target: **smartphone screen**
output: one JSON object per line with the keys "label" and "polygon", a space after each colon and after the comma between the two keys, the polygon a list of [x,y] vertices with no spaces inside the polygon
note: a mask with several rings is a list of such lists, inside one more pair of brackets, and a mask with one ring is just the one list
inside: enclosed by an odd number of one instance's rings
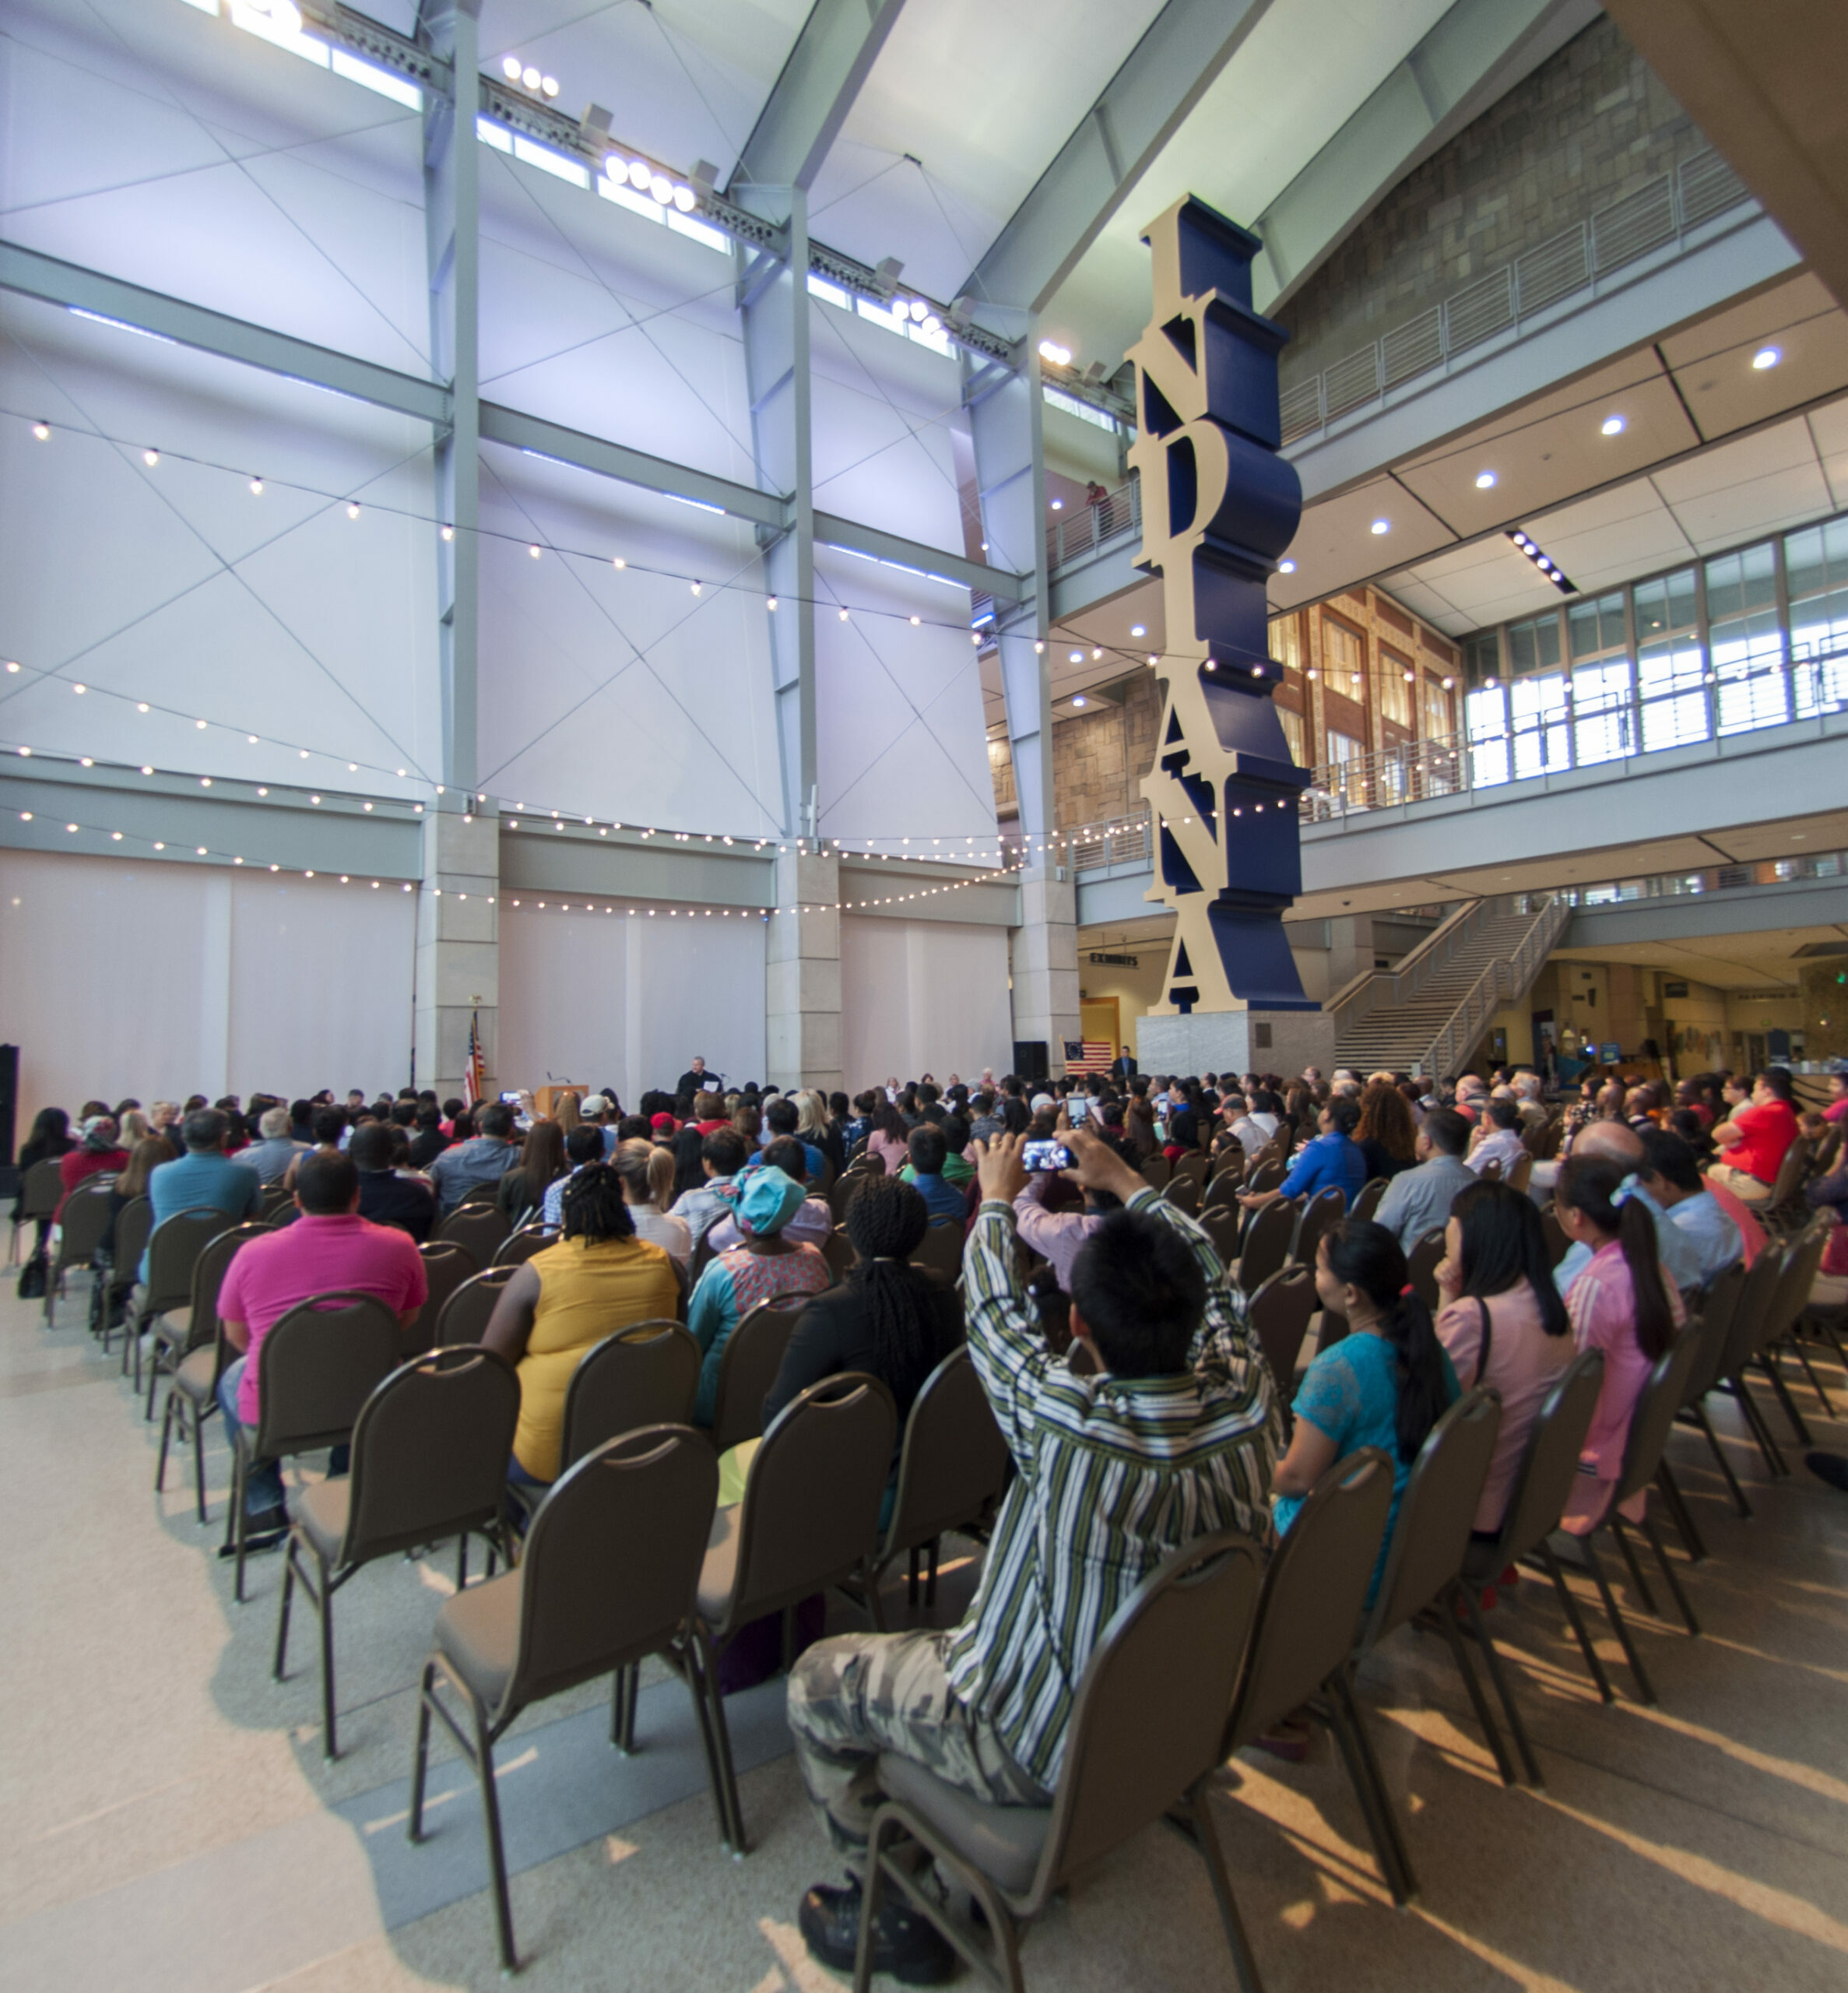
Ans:
{"label": "smartphone screen", "polygon": [[1073,1158],[1069,1150],[1056,1140],[1028,1141],[1024,1145],[1021,1155],[1022,1165],[1030,1172],[1042,1172],[1060,1170],[1073,1166]]}
{"label": "smartphone screen", "polygon": [[1087,1120],[1091,1112],[1091,1103],[1088,1097],[1074,1095],[1068,1098],[1066,1103],[1069,1122],[1073,1128],[1081,1126]]}
{"label": "smartphone screen", "polygon": [[520,1095],[518,1091],[503,1091],[499,1096],[501,1103],[513,1105],[518,1105],[520,1099]]}

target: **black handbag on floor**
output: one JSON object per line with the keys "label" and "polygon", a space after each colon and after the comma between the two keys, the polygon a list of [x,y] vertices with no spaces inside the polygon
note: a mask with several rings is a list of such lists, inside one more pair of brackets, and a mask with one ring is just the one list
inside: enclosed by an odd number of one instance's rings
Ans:
{"label": "black handbag on floor", "polygon": [[40,1252],[27,1260],[19,1274],[16,1290],[17,1298],[22,1300],[43,1299],[47,1291],[48,1272],[48,1257]]}

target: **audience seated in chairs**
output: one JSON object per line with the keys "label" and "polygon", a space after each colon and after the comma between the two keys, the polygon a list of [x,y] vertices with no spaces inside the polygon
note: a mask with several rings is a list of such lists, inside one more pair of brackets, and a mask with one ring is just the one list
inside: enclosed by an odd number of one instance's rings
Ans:
{"label": "audience seated in chairs", "polygon": [[1493,1539],[1502,1530],[1507,1503],[1534,1423],[1548,1394],[1576,1354],[1568,1310],[1554,1281],[1539,1211],[1528,1195],[1502,1183],[1477,1181],[1458,1194],[1446,1225],[1446,1254],[1435,1271],[1443,1305],[1435,1326],[1463,1390],[1490,1387],[1502,1400],[1501,1424],[1473,1528],[1475,1537]]}
{"label": "audience seated in chairs", "polygon": [[[1643,1180],[1648,1164],[1642,1137],[1621,1120],[1593,1122],[1579,1137],[1571,1160],[1611,1162],[1617,1165],[1626,1199],[1635,1197],[1655,1227],[1658,1257],[1672,1285],[1678,1291],[1691,1291],[1704,1284],[1701,1273],[1702,1247],[1692,1232],[1671,1224],[1664,1209],[1657,1203]],[[1575,1282],[1590,1264],[1596,1249],[1573,1234],[1574,1241],[1555,1269],[1555,1279],[1562,1294],[1569,1295]],[[1556,1209],[1560,1203],[1556,1184],[1554,1200]],[[1562,1165],[1558,1181],[1564,1182],[1565,1169]]]}
{"label": "audience seated in chairs", "polygon": [[[226,1112],[216,1108],[201,1108],[188,1112],[181,1127],[186,1152],[176,1161],[157,1167],[149,1177],[149,1192],[155,1227],[179,1211],[199,1207],[214,1207],[233,1221],[262,1217],[264,1188],[255,1171],[230,1158],[223,1151],[228,1124]],[[146,1261],[145,1254],[140,1278],[146,1279]]]}
{"label": "audience seated in chairs", "polygon": [[541,1202],[540,1221],[550,1228],[561,1225],[563,1200],[570,1184],[585,1167],[607,1159],[603,1128],[595,1122],[586,1121],[571,1130],[564,1140],[567,1173],[550,1183]]}
{"label": "audience seated in chairs", "polygon": [[1683,1268],[1680,1280],[1685,1291],[1708,1288],[1724,1269],[1744,1257],[1741,1231],[1699,1172],[1693,1152],[1679,1135],[1667,1129],[1651,1127],[1639,1132],[1644,1155],[1638,1172],[1640,1183],[1657,1208],[1665,1213],[1671,1226],[1692,1241],[1692,1262]]}
{"label": "audience seated in chairs", "polygon": [[1799,1134],[1790,1077],[1784,1070],[1772,1067],[1753,1076],[1749,1099],[1734,1105],[1728,1119],[1713,1129],[1713,1140],[1724,1153],[1724,1160],[1713,1165],[1709,1173],[1749,1205],[1769,1202],[1787,1151]]}
{"label": "audience seated in chairs", "polygon": [[704,1355],[692,1422],[710,1428],[715,1406],[720,1361],[731,1334],[750,1309],[768,1300],[817,1294],[831,1283],[831,1270],[818,1248],[784,1237],[785,1227],[804,1205],[803,1185],[776,1167],[766,1167],[751,1172],[736,1206],[736,1218],[743,1243],[719,1252],[706,1266],[690,1299],[687,1324]]}
{"label": "audience seated in chairs", "polygon": [[[360,1176],[350,1157],[314,1152],[303,1157],[297,1167],[295,1202],[300,1215],[293,1225],[241,1246],[233,1258],[219,1292],[218,1312],[227,1345],[239,1353],[220,1377],[216,1394],[227,1422],[237,1420],[254,1432],[259,1416],[258,1354],[268,1331],[291,1309],[320,1295],[351,1292],[376,1295],[408,1329],[423,1304],[428,1288],[416,1245],[401,1230],[372,1223],[360,1214]],[[280,1471],[274,1461],[255,1461],[246,1484],[247,1545],[287,1527]]]}
{"label": "audience seated in chairs", "polygon": [[520,1162],[521,1151],[511,1141],[515,1124],[512,1109],[498,1101],[480,1109],[476,1122],[480,1132],[471,1138],[458,1140],[436,1158],[429,1171],[442,1216],[446,1217],[458,1207],[467,1191],[482,1184],[495,1184]]}
{"label": "audience seated in chairs", "polygon": [[119,1173],[126,1165],[129,1158],[119,1143],[117,1122],[112,1116],[100,1115],[87,1117],[80,1126],[79,1144],[58,1158],[61,1192],[53,1217],[54,1224],[61,1221],[65,1204],[75,1189],[90,1177],[106,1172]]}
{"label": "audience seated in chairs", "polygon": [[[484,1345],[515,1364],[522,1390],[510,1477],[531,1485],[547,1485],[557,1477],[566,1394],[574,1372],[586,1352],[617,1330],[641,1321],[674,1318],[681,1292],[672,1260],[663,1247],[638,1237],[620,1177],[613,1166],[593,1160],[567,1179],[561,1204],[562,1237],[521,1264],[502,1289],[482,1339]],[[581,1127],[574,1134],[597,1135],[594,1127]]]}
{"label": "audience seated in chairs", "polygon": [[[859,1925],[859,1875],[871,1817],[882,1801],[873,1764],[881,1749],[917,1759],[940,1778],[993,1805],[1046,1807],[1059,1775],[1075,1685],[1115,1608],[1175,1548],[1179,1519],[1199,1535],[1234,1528],[1263,1538],[1275,1414],[1269,1373],[1248,1336],[1243,1308],[1205,1236],[1097,1137],[1081,1130],[1069,1137],[1084,1187],[1107,1190],[1132,1207],[1110,1215],[1073,1262],[1071,1323],[1098,1373],[1081,1378],[1045,1348],[1020,1281],[1011,1207],[1025,1185],[1016,1137],[976,1148],[982,1200],[966,1252],[964,1275],[971,1353],[1021,1471],[998,1521],[985,1581],[968,1616],[955,1630],[842,1636],[810,1648],[790,1677],[788,1714],[806,1789],[851,1875],[846,1886],[816,1885],[803,1900],[799,1922],[813,1955],[835,1970],[852,1969]],[[873,1967],[915,1981],[946,1976],[953,1961],[945,1940],[887,1899],[873,1935]]]}
{"label": "audience seated in chairs", "polygon": [[[1562,1527],[1581,1534],[1604,1518],[1614,1482],[1621,1476],[1632,1411],[1654,1364],[1667,1352],[1686,1318],[1676,1281],[1666,1273],[1658,1241],[1672,1227],[1657,1223],[1645,1193],[1625,1164],[1603,1155],[1586,1154],[1582,1147],[1561,1170],[1554,1206],[1569,1238],[1590,1248],[1591,1259],[1565,1293],[1576,1348],[1598,1348],[1605,1358],[1602,1388]],[[1625,1519],[1640,1520],[1647,1496],[1639,1494],[1624,1506]]]}
{"label": "audience seated in chairs", "polygon": [[960,1225],[966,1214],[966,1201],[963,1188],[947,1179],[944,1172],[950,1151],[943,1128],[926,1121],[911,1131],[908,1147],[911,1181],[923,1198],[933,1221],[947,1219]]}
{"label": "audience seated in chairs", "polygon": [[1505,1180],[1527,1154],[1520,1134],[1521,1118],[1518,1105],[1512,1096],[1492,1096],[1483,1103],[1481,1118],[1465,1161],[1471,1171],[1480,1176],[1491,1163],[1497,1164]]}
{"label": "audience seated in chairs", "polygon": [[1418,1125],[1408,1102],[1390,1080],[1375,1077],[1368,1082],[1360,1097],[1360,1117],[1353,1136],[1361,1152],[1367,1180],[1390,1179],[1417,1165]]}
{"label": "audience seated in chairs", "polygon": [[394,1162],[399,1146],[399,1130],[392,1126],[375,1121],[363,1123],[355,1130],[346,1151],[360,1176],[360,1215],[375,1224],[396,1226],[420,1245],[430,1239],[437,1221],[435,1197],[427,1181],[416,1174],[400,1174]]}
{"label": "audience seated in chairs", "polygon": [[1367,1179],[1367,1168],[1362,1153],[1352,1137],[1360,1120],[1361,1107],[1353,1098],[1342,1097],[1331,1099],[1319,1114],[1319,1132],[1301,1151],[1280,1186],[1270,1190],[1242,1193],[1238,1201],[1246,1211],[1255,1211],[1277,1200],[1309,1196],[1330,1186],[1340,1189],[1350,1205]]}
{"label": "audience seated in chairs", "polygon": [[685,1221],[667,1213],[672,1202],[675,1169],[671,1148],[659,1144],[631,1141],[619,1142],[610,1160],[619,1176],[637,1236],[662,1247],[683,1268],[690,1261],[692,1249],[692,1233]]}
{"label": "audience seated in chairs", "polygon": [[[733,1177],[711,1179],[711,1186],[722,1208],[710,1223],[704,1236],[713,1251],[723,1252],[740,1245],[745,1238],[736,1218],[737,1206],[754,1176],[765,1169],[779,1170],[792,1181],[800,1183],[805,1159],[803,1145],[793,1137],[781,1136],[760,1151]],[[782,1228],[781,1235],[785,1241],[814,1246],[818,1250],[825,1246],[835,1225],[832,1210],[826,1198],[810,1195]]]}

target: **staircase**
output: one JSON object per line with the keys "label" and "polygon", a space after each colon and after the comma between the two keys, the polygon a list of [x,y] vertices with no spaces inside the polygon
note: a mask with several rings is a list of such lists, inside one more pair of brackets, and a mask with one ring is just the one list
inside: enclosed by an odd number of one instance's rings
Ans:
{"label": "staircase", "polygon": [[1361,1073],[1386,1069],[1441,1077],[1454,1071],[1476,1049],[1497,1011],[1517,1002],[1531,986],[1569,916],[1564,902],[1550,896],[1518,896],[1473,902],[1461,908],[1392,970],[1372,972],[1349,985],[1329,1007],[1336,1018],[1336,1063]]}

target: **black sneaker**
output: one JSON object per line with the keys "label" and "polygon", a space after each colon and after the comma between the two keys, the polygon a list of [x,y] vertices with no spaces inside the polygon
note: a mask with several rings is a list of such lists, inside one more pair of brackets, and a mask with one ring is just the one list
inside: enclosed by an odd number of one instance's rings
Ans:
{"label": "black sneaker", "polygon": [[[286,1508],[278,1507],[250,1515],[247,1519],[244,1549],[247,1556],[264,1553],[281,1545],[289,1537],[290,1524]],[[234,1559],[237,1554],[235,1542],[222,1544],[216,1552],[221,1559]]]}
{"label": "black sneaker", "polygon": [[[873,1970],[891,1975],[906,1984],[936,1984],[949,1980],[957,1970],[957,1953],[936,1929],[901,1900],[888,1893],[882,1902],[873,1947]],[[858,1882],[842,1886],[817,1884],[806,1891],[799,1908],[799,1927],[811,1955],[824,1965],[846,1974],[854,1970],[859,1936],[862,1896]]]}

